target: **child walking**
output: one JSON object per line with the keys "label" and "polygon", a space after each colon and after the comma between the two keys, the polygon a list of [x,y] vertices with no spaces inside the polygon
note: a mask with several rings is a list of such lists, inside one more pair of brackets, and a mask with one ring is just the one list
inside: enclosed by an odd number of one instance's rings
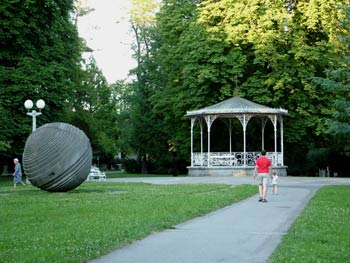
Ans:
{"label": "child walking", "polygon": [[276,172],[273,172],[271,177],[272,189],[272,194],[277,194],[277,187],[279,180],[279,178]]}

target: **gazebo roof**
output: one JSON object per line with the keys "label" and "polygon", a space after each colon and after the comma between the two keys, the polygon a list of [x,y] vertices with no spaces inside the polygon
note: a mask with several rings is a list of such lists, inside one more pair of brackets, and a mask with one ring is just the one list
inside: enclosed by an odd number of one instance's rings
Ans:
{"label": "gazebo roof", "polygon": [[211,106],[206,107],[198,110],[187,111],[186,117],[191,117],[207,115],[235,115],[244,114],[263,115],[267,115],[271,114],[276,115],[288,115],[288,111],[280,108],[279,109],[273,108],[268,107],[260,104],[255,103],[237,96],[231,98]]}

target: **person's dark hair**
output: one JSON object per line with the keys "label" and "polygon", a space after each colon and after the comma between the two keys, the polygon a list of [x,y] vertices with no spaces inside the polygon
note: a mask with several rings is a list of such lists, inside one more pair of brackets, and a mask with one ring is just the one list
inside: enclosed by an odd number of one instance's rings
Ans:
{"label": "person's dark hair", "polygon": [[266,154],[266,150],[262,150],[261,153],[261,155],[265,156]]}

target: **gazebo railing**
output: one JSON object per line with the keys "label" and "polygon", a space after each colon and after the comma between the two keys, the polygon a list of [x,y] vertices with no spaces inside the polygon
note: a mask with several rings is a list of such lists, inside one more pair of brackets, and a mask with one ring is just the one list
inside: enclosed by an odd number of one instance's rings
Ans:
{"label": "gazebo railing", "polygon": [[[192,158],[192,165],[198,167],[202,166],[217,167],[215,166],[222,167],[244,167],[244,152],[211,152],[209,157],[210,162],[208,166],[208,152],[199,153],[201,152],[194,152]],[[277,159],[275,153],[276,152],[267,152],[266,156],[271,160],[273,166],[283,166],[283,157],[281,152],[277,152]],[[255,166],[255,161],[261,154],[261,152],[246,152],[246,166]]]}

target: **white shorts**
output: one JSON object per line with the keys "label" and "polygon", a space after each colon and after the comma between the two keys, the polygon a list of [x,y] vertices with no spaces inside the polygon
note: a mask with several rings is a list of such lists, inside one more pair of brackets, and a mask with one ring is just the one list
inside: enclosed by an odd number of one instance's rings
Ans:
{"label": "white shorts", "polygon": [[267,182],[269,178],[269,173],[258,173],[257,178],[259,186],[260,185],[267,185]]}

